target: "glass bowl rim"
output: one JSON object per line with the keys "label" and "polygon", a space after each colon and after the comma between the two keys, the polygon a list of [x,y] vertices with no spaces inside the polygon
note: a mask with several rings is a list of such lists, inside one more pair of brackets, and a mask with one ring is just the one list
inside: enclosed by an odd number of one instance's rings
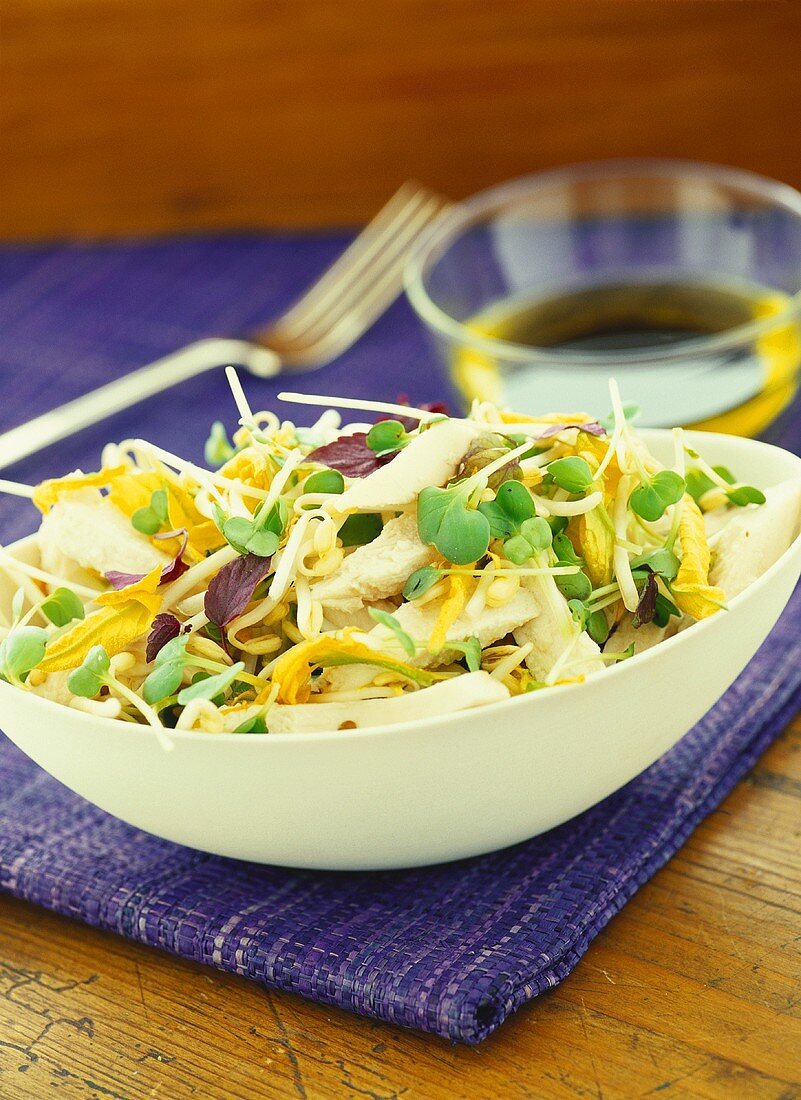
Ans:
{"label": "glass bowl rim", "polygon": [[616,351],[573,352],[553,351],[478,334],[465,323],[451,316],[430,297],[424,281],[430,265],[437,262],[470,227],[521,194],[533,195],[547,187],[583,179],[619,179],[639,175],[676,179],[701,179],[738,188],[792,214],[801,222],[801,193],[793,187],[751,171],[709,163],[667,158],[621,158],[578,162],[530,174],[489,188],[446,208],[421,235],[407,259],[404,270],[404,289],[417,316],[433,331],[468,350],[473,350],[512,361],[552,366],[580,365],[607,369],[615,364],[631,366],[721,352],[744,345],[793,321],[801,312],[801,288],[790,298],[787,307],[774,315],[735,326],[719,334],[686,339],[672,346]]}

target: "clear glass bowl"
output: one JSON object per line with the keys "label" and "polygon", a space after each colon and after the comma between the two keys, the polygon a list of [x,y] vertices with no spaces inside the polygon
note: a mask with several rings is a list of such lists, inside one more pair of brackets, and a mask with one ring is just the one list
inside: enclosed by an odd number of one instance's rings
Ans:
{"label": "clear glass bowl", "polygon": [[[406,288],[411,304],[432,335],[466,405],[474,398],[494,400],[526,413],[587,410],[597,414],[609,409],[607,379],[616,376],[625,399],[641,406],[641,423],[654,426],[684,424],[749,435],[761,434],[795,397],[801,354],[801,195],[788,186],[742,171],[688,162],[646,160],[589,163],[546,172],[493,188],[451,208],[423,235],[407,265]],[[743,298],[743,308],[703,319],[698,328],[663,339],[659,332],[627,332],[617,338],[546,345],[512,339],[503,329],[524,304],[619,290],[625,300],[643,286],[667,288],[668,299],[688,286],[709,286]]]}

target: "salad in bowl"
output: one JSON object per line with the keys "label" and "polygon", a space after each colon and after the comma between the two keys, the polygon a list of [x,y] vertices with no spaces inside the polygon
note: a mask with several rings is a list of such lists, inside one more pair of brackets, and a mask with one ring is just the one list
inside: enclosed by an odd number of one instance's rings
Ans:
{"label": "salad in bowl", "polygon": [[[436,717],[595,678],[712,616],[717,616],[782,555],[796,536],[801,510],[801,480],[792,477],[763,491],[749,482],[749,470],[709,462],[680,428],[673,431],[670,455],[656,458],[612,383],[612,415],[604,422],[574,411],[529,417],[476,401],[467,417],[449,416],[446,410],[288,394],[285,399],[328,407],[311,428],[251,409],[234,372],[228,372],[240,419],[231,442],[217,423],[206,446],[206,468],[138,438],[108,446],[98,471],[77,471],[33,487],[5,485],[31,499],[41,513],[34,561],[0,550],[0,568],[17,590],[0,630],[0,676],[10,685],[80,712],[153,728],[166,748],[172,745],[169,730],[258,735],[363,729]],[[365,419],[343,425],[336,406],[361,410]]]}

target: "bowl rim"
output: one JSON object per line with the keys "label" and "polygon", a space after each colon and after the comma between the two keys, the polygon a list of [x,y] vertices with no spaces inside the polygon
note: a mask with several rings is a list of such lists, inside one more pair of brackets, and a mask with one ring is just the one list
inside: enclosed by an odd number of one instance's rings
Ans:
{"label": "bowl rim", "polygon": [[641,349],[585,352],[557,352],[479,334],[444,310],[430,297],[424,281],[429,265],[438,261],[467,228],[480,221],[492,210],[521,195],[535,193],[567,181],[652,176],[673,179],[698,179],[740,188],[794,215],[801,223],[801,193],[792,186],[748,170],[704,162],[667,158],[621,158],[577,162],[520,177],[481,191],[445,209],[419,237],[404,266],[404,289],[415,314],[433,331],[465,348],[533,365],[559,367],[570,365],[608,369],[612,365],[625,366],[665,362],[730,350],[792,322],[801,312],[801,288],[789,298],[789,304],[781,312],[736,326],[721,333],[683,340],[675,345]]}
{"label": "bowl rim", "polygon": [[[166,737],[177,742],[209,742],[217,745],[238,744],[290,745],[300,743],[310,745],[321,742],[349,742],[425,729],[433,735],[438,728],[447,727],[464,720],[470,709],[433,717],[355,729],[284,733],[260,735],[183,730],[165,728]],[[594,682],[610,683],[610,678],[632,675],[631,670],[640,668],[670,647],[680,644],[691,630],[694,637],[725,622],[725,616],[714,615],[692,624],[688,629],[625,661],[616,664],[582,682],[555,685],[544,691],[510,698],[472,708],[488,716],[497,715],[501,709],[537,706],[540,699],[564,698]],[[104,716],[89,714],[35,694],[23,692],[13,685],[0,681],[0,698],[17,699],[22,695],[35,707],[42,706],[47,713],[64,715],[65,711],[106,733],[130,731],[131,736],[146,735],[158,745],[158,735],[150,726],[124,722]],[[721,433],[692,430],[686,433],[691,439],[735,443],[746,449],[750,447],[777,452],[794,463],[801,483],[801,457],[783,448],[758,440]],[[784,567],[789,556],[801,550],[801,528],[792,543],[768,569],[730,602],[730,607],[752,600]],[[650,438],[671,436],[673,430],[666,428],[643,428],[642,434]],[[34,534],[9,545],[8,550],[28,544],[36,538]],[[781,481],[793,480],[789,476]]]}

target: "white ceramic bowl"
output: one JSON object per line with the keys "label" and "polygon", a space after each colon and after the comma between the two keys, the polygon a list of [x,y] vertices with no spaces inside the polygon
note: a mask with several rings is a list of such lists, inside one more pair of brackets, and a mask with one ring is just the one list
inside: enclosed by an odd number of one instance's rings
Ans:
{"label": "white ceramic bowl", "polygon": [[[562,823],[606,797],[643,771],[680,739],[729,687],[765,638],[787,602],[801,573],[801,537],[764,575],[720,613],[652,649],[581,684],[567,685],[451,716],[367,730],[263,736],[171,732],[176,748],[168,754],[148,728],[87,715],[0,683],[0,725],[13,742],[61,782],[110,813],[156,835],[209,852],[259,862],[319,869],[385,869],[430,864],[479,854],[522,841]],[[762,443],[720,435],[689,433],[689,438],[711,463],[727,465],[761,488],[801,475],[801,458]],[[656,456],[670,462],[672,440],[667,430],[642,432]],[[14,549],[21,557],[36,560],[36,541],[27,539]],[[8,607],[15,585],[1,578],[0,606]]]}

